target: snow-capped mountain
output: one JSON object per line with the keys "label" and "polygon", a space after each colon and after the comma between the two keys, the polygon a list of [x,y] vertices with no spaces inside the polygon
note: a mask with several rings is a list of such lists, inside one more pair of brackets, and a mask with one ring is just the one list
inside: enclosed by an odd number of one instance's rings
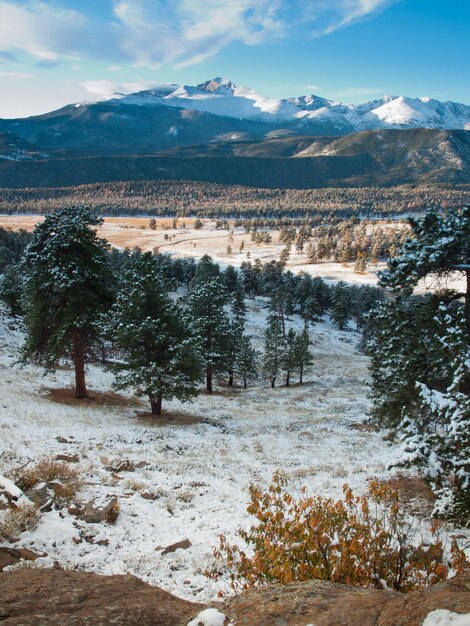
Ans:
{"label": "snow-capped mountain", "polygon": [[[114,94],[105,100],[118,102],[123,105],[158,106],[167,106],[198,111],[224,117],[259,121],[270,123],[294,123],[298,126],[316,126],[335,127],[339,133],[390,128],[411,128],[470,129],[470,106],[449,101],[443,102],[428,98],[411,98],[400,96],[389,96],[359,105],[345,104],[313,95],[308,95],[283,99],[273,99],[262,96],[250,88],[237,86],[230,80],[217,77],[196,86],[161,85],[153,89],[128,95],[122,94]],[[76,106],[84,106],[90,103],[82,103]]]}

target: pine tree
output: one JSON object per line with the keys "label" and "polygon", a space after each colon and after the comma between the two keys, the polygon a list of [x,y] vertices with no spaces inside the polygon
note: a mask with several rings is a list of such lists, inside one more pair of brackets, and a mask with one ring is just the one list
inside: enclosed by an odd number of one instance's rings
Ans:
{"label": "pine tree", "polygon": [[244,335],[239,346],[236,361],[236,370],[243,382],[244,389],[247,389],[247,382],[250,377],[257,377],[257,360],[258,356],[256,351],[252,346],[250,338],[248,336]]}
{"label": "pine tree", "polygon": [[307,328],[304,328],[303,331],[296,336],[295,351],[295,363],[299,370],[299,383],[303,383],[303,376],[306,368],[313,363],[313,357],[310,348],[310,344],[311,344]]}
{"label": "pine tree", "polygon": [[232,388],[234,381],[234,375],[236,368],[237,359],[240,347],[244,337],[244,323],[236,320],[228,323],[223,344],[224,348],[221,363],[221,367],[228,375],[228,385]]}
{"label": "pine tree", "polygon": [[153,414],[157,416],[161,415],[163,398],[169,399],[176,398],[181,401],[189,401],[197,392],[196,384],[199,379],[202,365],[198,355],[198,346],[190,332],[190,326],[184,318],[181,308],[171,299],[160,269],[149,252],[141,255],[124,274],[116,302],[112,308],[108,317],[106,326],[108,334],[114,345],[122,354],[121,360],[110,366],[116,377],[115,387],[119,389],[131,387],[148,396]]}
{"label": "pine tree", "polygon": [[290,379],[292,371],[297,367],[297,358],[298,354],[297,349],[297,335],[291,327],[287,333],[283,343],[283,348],[281,356],[281,367],[285,374],[285,385],[290,386]]}
{"label": "pine tree", "polygon": [[341,330],[345,328],[351,316],[351,298],[350,291],[347,286],[342,280],[333,289],[331,312],[331,317],[334,324]]}
{"label": "pine tree", "polygon": [[[439,214],[437,210],[430,208],[422,220],[410,218],[409,222],[412,232],[410,237],[397,252],[396,256],[389,261],[387,269],[379,274],[380,284],[402,295],[410,295],[415,287],[422,278],[432,273],[434,277],[445,278],[449,273],[457,271],[466,275],[465,309],[468,343],[470,343],[470,207],[465,207],[460,211],[450,210],[444,215]],[[447,300],[459,298],[459,294],[453,294],[447,291],[446,296]]]}
{"label": "pine tree", "polygon": [[263,362],[263,370],[270,380],[271,388],[275,387],[276,377],[277,379],[281,366],[281,361],[284,344],[281,321],[278,315],[274,315],[269,321],[265,333],[264,353]]}
{"label": "pine tree", "polygon": [[243,321],[246,319],[247,309],[245,301],[245,295],[243,287],[240,285],[238,285],[233,295],[232,307],[232,313],[234,314],[237,321]]}
{"label": "pine tree", "polygon": [[90,210],[84,207],[69,207],[47,216],[43,223],[37,225],[25,253],[23,266],[26,272],[25,297],[27,338],[23,350],[23,361],[31,360],[45,366],[46,370],[53,370],[59,360],[64,358],[73,360],[75,371],[75,394],[77,398],[86,398],[85,365],[92,355],[94,344],[98,334],[98,320],[100,315],[108,309],[112,302],[113,294],[111,290],[112,278],[107,257],[108,243],[97,237],[95,228],[101,224],[102,220],[93,216]]}
{"label": "pine tree", "polygon": [[0,300],[4,301],[8,307],[12,316],[15,317],[24,313],[23,300],[23,278],[22,267],[20,263],[6,266],[0,279]]}
{"label": "pine tree", "polygon": [[206,280],[197,279],[193,283],[186,301],[188,312],[201,345],[201,355],[204,362],[206,377],[206,389],[210,394],[213,390],[213,375],[221,366],[227,337],[229,322],[224,306],[228,303],[228,298],[223,284],[219,278],[213,277]]}

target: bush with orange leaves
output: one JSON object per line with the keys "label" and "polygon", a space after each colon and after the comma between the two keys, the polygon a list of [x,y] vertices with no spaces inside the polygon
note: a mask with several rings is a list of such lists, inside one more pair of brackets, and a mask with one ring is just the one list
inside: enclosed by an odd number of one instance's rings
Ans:
{"label": "bush with orange leaves", "polygon": [[453,539],[450,563],[446,562],[443,545],[437,523],[431,528],[432,540],[418,545],[414,542],[417,532],[416,527],[400,506],[397,492],[388,486],[375,482],[371,483],[368,496],[356,497],[348,486],[344,485],[344,499],[336,501],[329,498],[308,496],[304,487],[296,499],[287,490],[287,481],[278,473],[266,492],[252,485],[250,489],[251,502],[247,509],[259,522],[247,531],[240,529],[239,534],[253,554],[250,556],[238,546],[230,545],[224,536],[220,536],[220,547],[214,551],[216,557],[224,559],[231,572],[232,587],[237,590],[273,582],[284,583],[317,579],[359,586],[408,592],[417,588],[436,583],[447,578],[450,565],[458,574],[467,569],[470,564]]}

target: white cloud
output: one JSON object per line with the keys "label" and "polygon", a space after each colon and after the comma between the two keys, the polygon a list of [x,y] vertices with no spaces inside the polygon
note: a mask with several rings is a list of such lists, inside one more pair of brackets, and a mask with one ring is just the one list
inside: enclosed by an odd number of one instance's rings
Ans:
{"label": "white cloud", "polygon": [[83,12],[62,7],[59,0],[31,0],[20,3],[10,0],[0,0],[0,53],[14,54],[20,51],[27,53],[40,63],[52,64],[64,59],[90,58],[110,61],[115,64],[132,62],[138,66],[157,67],[163,64],[181,67],[199,63],[233,42],[239,42],[253,46],[261,43],[305,39],[326,34],[376,14],[398,0],[111,0],[112,12],[100,21],[86,16]]}
{"label": "white cloud", "polygon": [[89,94],[98,98],[108,97],[116,93],[133,93],[153,87],[156,84],[151,82],[142,80],[142,81],[118,83],[107,80],[98,80],[96,81],[85,81],[80,84]]}
{"label": "white cloud", "polygon": [[308,84],[303,86],[303,87],[311,92],[314,92],[321,91],[321,87],[317,85],[313,84]]}
{"label": "white cloud", "polygon": [[0,78],[15,79],[26,79],[33,78],[33,74],[14,72],[0,72]]}

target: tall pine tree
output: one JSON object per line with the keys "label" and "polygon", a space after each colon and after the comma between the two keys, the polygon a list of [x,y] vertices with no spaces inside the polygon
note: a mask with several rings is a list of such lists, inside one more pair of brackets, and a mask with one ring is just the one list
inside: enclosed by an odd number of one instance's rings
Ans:
{"label": "tall pine tree", "polygon": [[157,416],[161,415],[163,398],[169,399],[176,398],[181,401],[189,401],[197,392],[196,383],[200,380],[201,362],[198,353],[198,346],[192,335],[190,326],[184,318],[180,306],[170,298],[167,286],[158,267],[150,253],[146,253],[139,256],[124,274],[116,302],[109,314],[107,324],[108,334],[114,345],[122,354],[121,360],[112,364],[111,368],[116,376],[115,386],[119,389],[131,387],[149,398],[152,413]]}
{"label": "tall pine tree", "polygon": [[25,298],[27,338],[23,350],[23,360],[32,360],[52,371],[60,359],[72,359],[75,370],[75,394],[77,398],[86,398],[85,365],[92,355],[99,328],[98,322],[100,315],[108,309],[112,302],[112,278],[108,262],[108,244],[97,236],[96,228],[102,223],[102,219],[95,217],[88,208],[71,206],[47,216],[43,222],[37,225],[25,252],[23,265],[26,273],[25,288]]}

